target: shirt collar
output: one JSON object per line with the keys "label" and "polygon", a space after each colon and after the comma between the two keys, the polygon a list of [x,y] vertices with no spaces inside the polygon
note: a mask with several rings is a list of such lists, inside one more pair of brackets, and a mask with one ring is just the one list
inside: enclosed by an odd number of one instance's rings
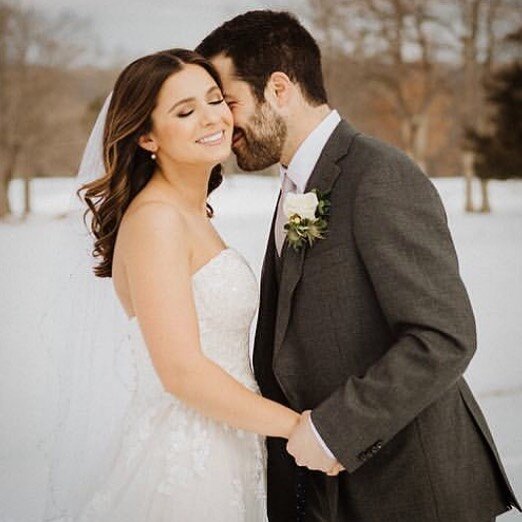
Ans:
{"label": "shirt collar", "polygon": [[286,173],[296,186],[298,193],[304,193],[306,186],[316,164],[326,143],[341,120],[339,113],[333,109],[313,130],[301,144],[295,153],[287,168],[281,165],[280,166],[281,183]]}

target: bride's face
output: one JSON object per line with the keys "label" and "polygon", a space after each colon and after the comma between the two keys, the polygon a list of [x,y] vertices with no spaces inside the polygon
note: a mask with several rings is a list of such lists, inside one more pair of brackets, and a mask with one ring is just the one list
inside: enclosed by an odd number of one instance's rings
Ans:
{"label": "bride's face", "polygon": [[214,165],[225,160],[230,155],[233,119],[231,113],[218,86],[206,70],[197,65],[189,64],[166,80],[160,90],[155,108],[152,113],[152,131],[148,136],[147,149],[156,153],[158,163],[204,164]]}

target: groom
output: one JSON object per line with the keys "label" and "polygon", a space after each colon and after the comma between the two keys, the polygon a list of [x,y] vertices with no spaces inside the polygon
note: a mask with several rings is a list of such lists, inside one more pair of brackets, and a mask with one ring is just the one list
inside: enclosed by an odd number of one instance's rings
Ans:
{"label": "groom", "polygon": [[[252,11],[226,22],[207,37],[196,50],[211,59],[222,75],[226,99],[235,117],[233,148],[241,168],[252,172],[280,162],[282,190],[274,216],[262,272],[261,301],[254,353],[254,369],[263,395],[302,412],[301,421],[289,441],[268,438],[268,510],[270,522],[313,521],[488,522],[517,504],[485,420],[462,375],[475,351],[475,324],[468,297],[459,275],[456,256],[441,201],[429,180],[404,153],[357,131],[328,106],[322,77],[320,54],[316,42],[292,15],[283,12]],[[294,234],[285,238],[283,202],[288,194],[305,194],[317,188],[330,203],[325,236],[309,246],[301,244]]]}

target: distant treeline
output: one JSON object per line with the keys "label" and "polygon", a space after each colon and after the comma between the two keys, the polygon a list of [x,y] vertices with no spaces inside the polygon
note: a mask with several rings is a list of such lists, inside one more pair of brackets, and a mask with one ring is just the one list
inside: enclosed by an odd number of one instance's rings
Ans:
{"label": "distant treeline", "polygon": [[[473,131],[478,132],[487,128],[489,111],[484,86],[498,68],[513,59],[502,43],[506,34],[520,23],[516,0],[323,0],[319,2],[308,0],[308,10],[300,14],[306,19],[323,50],[323,64],[331,105],[360,130],[396,145],[412,156],[430,176],[452,176],[464,174],[468,182],[466,209],[472,211],[471,182],[474,173],[475,153],[465,138]],[[12,177],[24,177],[27,185],[26,212],[30,211],[29,180],[37,176],[66,176],[75,175],[82,151],[94,120],[119,71],[94,67],[80,67],[78,59],[87,50],[76,42],[81,21],[70,14],[52,18],[39,11],[20,7],[12,1],[0,0],[0,218],[10,212],[7,189]],[[228,171],[236,171],[232,157],[227,166]],[[483,194],[487,195],[484,181]]]}

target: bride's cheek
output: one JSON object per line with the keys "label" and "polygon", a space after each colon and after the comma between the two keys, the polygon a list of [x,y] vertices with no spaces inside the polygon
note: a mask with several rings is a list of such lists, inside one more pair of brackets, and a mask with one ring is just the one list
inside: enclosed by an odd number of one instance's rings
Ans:
{"label": "bride's cheek", "polygon": [[226,103],[224,103],[219,107],[222,109],[221,112],[222,119],[225,124],[229,127],[233,126],[233,117],[232,113],[230,109]]}
{"label": "bride's cheek", "polygon": [[189,145],[193,141],[191,138],[193,134],[187,126],[176,122],[177,123],[172,123],[165,128],[165,137],[167,142],[171,148],[178,149],[181,145],[181,147]]}

